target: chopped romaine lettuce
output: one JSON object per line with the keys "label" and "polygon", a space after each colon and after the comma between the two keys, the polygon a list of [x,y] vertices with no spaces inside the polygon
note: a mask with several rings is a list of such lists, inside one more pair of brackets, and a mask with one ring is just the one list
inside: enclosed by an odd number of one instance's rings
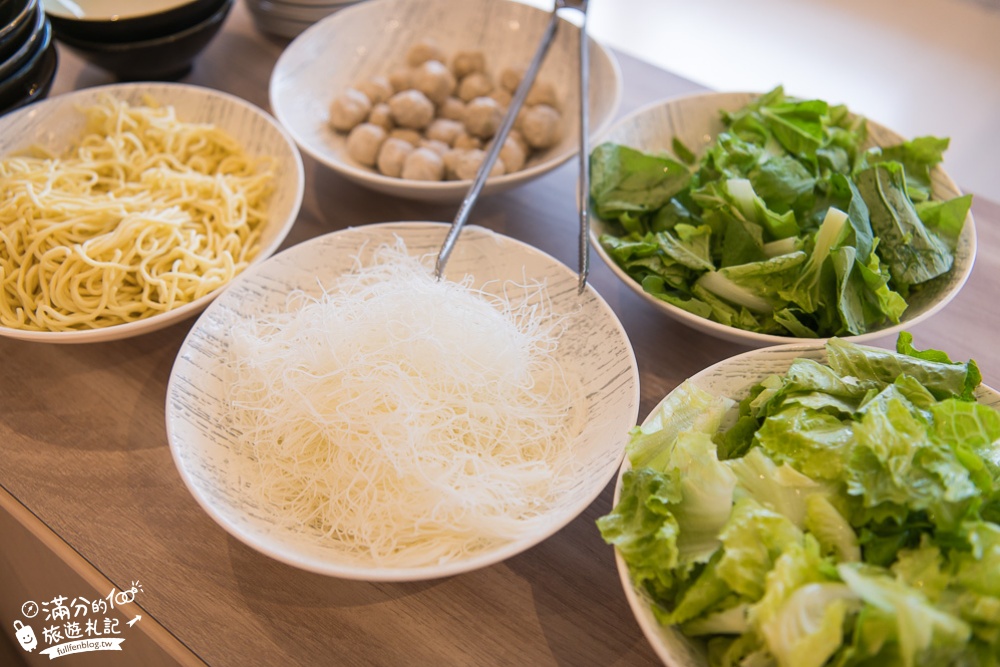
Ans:
{"label": "chopped romaine lettuce", "polygon": [[807,359],[796,359],[785,374],[765,377],[737,404],[685,382],[642,427],[634,430],[629,452],[633,469],[624,474],[620,500],[612,512],[598,521],[604,539],[618,548],[637,587],[647,595],[660,622],[706,641],[710,664],[742,666],[1000,665],[1000,413],[973,400],[980,376],[974,362],[954,363],[943,351],[914,349],[911,335],[903,333],[894,352],[832,339],[826,345],[829,366]]}

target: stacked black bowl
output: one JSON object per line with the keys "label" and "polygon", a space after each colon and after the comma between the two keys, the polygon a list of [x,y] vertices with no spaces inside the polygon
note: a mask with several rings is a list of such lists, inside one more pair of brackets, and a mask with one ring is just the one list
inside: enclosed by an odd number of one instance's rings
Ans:
{"label": "stacked black bowl", "polygon": [[58,60],[57,52],[53,43],[51,27],[37,0],[0,0],[0,114],[4,113],[43,98],[48,94],[55,76]]}
{"label": "stacked black bowl", "polygon": [[82,58],[110,72],[121,80],[175,80],[188,73],[198,55],[208,44],[220,29],[235,0],[60,0],[42,0],[56,37],[67,47]]}

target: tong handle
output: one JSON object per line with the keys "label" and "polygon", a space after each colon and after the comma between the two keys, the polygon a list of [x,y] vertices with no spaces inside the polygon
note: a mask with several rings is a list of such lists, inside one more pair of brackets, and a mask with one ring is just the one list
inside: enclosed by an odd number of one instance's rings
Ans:
{"label": "tong handle", "polygon": [[558,11],[562,5],[558,0],[553,10],[539,46],[516,91],[501,124],[468,192],[464,198],[436,260],[435,275],[438,279],[442,277],[446,263],[462,228],[467,220],[478,198],[480,193],[524,102],[555,36],[558,25]]}
{"label": "tong handle", "polygon": [[578,0],[574,7],[580,11],[582,18],[579,33],[579,92],[580,96],[579,125],[579,146],[578,162],[579,168],[578,183],[579,245],[578,268],[578,293],[582,294],[585,289],[589,272],[589,152],[589,48],[587,36],[587,0]]}
{"label": "tong handle", "polygon": [[521,81],[489,149],[455,217],[439,252],[435,266],[435,277],[441,278],[453,247],[477,200],[493,166],[535,80],[542,63],[554,39],[559,23],[558,13],[561,8],[572,8],[580,11],[582,18],[579,33],[579,90],[580,94],[579,125],[579,138],[580,146],[578,160],[579,168],[578,193],[579,233],[578,256],[578,293],[585,291],[589,268],[589,50],[586,30],[587,10],[587,0],[555,0],[554,7],[538,48]]}

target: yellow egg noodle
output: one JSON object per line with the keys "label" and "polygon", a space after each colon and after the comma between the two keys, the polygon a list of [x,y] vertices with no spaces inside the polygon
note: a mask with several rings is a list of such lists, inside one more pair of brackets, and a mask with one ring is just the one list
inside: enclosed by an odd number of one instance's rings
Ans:
{"label": "yellow egg noodle", "polygon": [[256,462],[235,473],[234,484],[285,527],[329,548],[350,562],[396,567],[430,566],[462,558],[551,526],[552,510],[579,479],[570,444],[583,425],[582,391],[558,360],[557,339],[566,318],[554,317],[539,285],[503,285],[498,296],[470,288],[470,282],[436,281],[430,269],[398,247],[379,246],[374,262],[340,278],[316,297],[293,293],[286,312],[250,318],[232,326],[231,347],[222,369],[231,421],[247,458]]}
{"label": "yellow egg noodle", "polygon": [[151,101],[134,106],[106,95],[96,104],[81,111],[87,115],[87,132],[70,153],[55,157],[35,148],[31,154],[3,158],[0,168],[0,324],[18,329],[60,331],[100,328],[147,318],[197,299],[231,280],[255,256],[274,170],[268,159],[249,157],[236,140],[212,125],[180,122],[171,106],[158,107]]}

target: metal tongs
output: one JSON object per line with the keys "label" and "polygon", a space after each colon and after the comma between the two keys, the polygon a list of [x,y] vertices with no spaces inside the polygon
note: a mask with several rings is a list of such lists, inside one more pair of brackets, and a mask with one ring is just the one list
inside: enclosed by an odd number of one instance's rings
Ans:
{"label": "metal tongs", "polygon": [[584,292],[589,270],[589,215],[588,208],[589,186],[588,162],[589,90],[589,55],[586,32],[587,0],[556,0],[541,42],[516,91],[501,124],[468,192],[461,205],[438,255],[434,272],[438,280],[442,277],[446,263],[463,226],[466,222],[536,77],[546,54],[554,39],[559,23],[558,12],[565,8],[578,10],[582,18],[579,33],[579,84],[580,94],[578,210],[579,214],[579,226],[578,293]]}

